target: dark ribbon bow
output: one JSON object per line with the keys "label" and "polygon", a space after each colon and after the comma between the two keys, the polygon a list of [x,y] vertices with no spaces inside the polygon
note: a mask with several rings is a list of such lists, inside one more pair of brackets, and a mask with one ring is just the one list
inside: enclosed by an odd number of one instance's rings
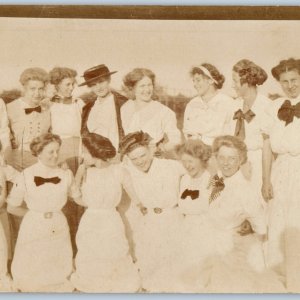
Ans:
{"label": "dark ribbon bow", "polygon": [[293,122],[294,117],[300,118],[300,103],[299,101],[296,105],[292,105],[290,101],[291,100],[285,100],[284,102],[278,111],[277,117],[278,115],[279,120],[285,121],[286,124],[285,125],[286,127],[289,123]]}
{"label": "dark ribbon bow", "polygon": [[45,183],[50,183],[57,184],[62,180],[59,177],[45,178],[37,176],[34,176],[34,181],[37,187],[38,186],[43,185]]}
{"label": "dark ribbon bow", "polygon": [[221,192],[225,187],[224,180],[222,176],[221,178],[217,175],[216,175],[212,177],[209,184],[209,188],[212,187],[212,191],[210,196],[209,199],[209,203],[210,203],[216,199],[220,194]]}
{"label": "dark ribbon bow", "polygon": [[235,130],[234,136],[238,137],[243,140],[245,139],[245,124],[244,120],[246,120],[249,124],[251,121],[255,116],[254,112],[253,112],[250,110],[249,110],[245,113],[243,113],[241,109],[240,109],[236,111],[234,115],[233,120],[237,120]]}
{"label": "dark ribbon bow", "polygon": [[41,113],[41,106],[36,106],[38,107],[30,108],[25,108],[25,114],[29,114],[35,111],[36,112]]}
{"label": "dark ribbon bow", "polygon": [[182,194],[181,197],[181,199],[186,199],[189,195],[193,201],[194,200],[198,198],[200,193],[199,190],[193,190],[185,189]]}

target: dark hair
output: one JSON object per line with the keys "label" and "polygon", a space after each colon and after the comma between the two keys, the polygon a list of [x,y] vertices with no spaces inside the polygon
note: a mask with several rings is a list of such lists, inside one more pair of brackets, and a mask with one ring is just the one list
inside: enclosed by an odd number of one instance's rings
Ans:
{"label": "dark hair", "polygon": [[44,83],[44,84],[48,83],[49,79],[49,75],[48,74],[44,69],[35,67],[36,68],[29,68],[24,70],[20,76],[20,83],[24,86],[28,81],[33,80],[40,81]]}
{"label": "dark hair", "polygon": [[[214,85],[216,89],[220,89],[222,88],[225,81],[225,79],[224,75],[222,75],[216,67],[211,64],[207,63],[205,63],[201,64],[201,66],[208,70],[208,71],[213,79],[217,82],[215,83],[214,81]],[[207,75],[198,67],[193,67],[190,73],[192,77],[193,76],[196,74],[198,74],[203,75],[207,77]]]}
{"label": "dark hair", "polygon": [[286,60],[281,60],[279,64],[277,66],[273,67],[271,71],[274,78],[279,82],[280,76],[282,73],[294,70],[297,70],[300,75],[300,60],[298,59],[290,58]]}
{"label": "dark hair", "polygon": [[56,142],[61,146],[62,141],[61,140],[59,136],[51,133],[45,133],[33,139],[31,143],[30,144],[30,149],[32,153],[32,155],[37,156],[40,154],[47,145],[53,142]]}
{"label": "dark hair", "polygon": [[229,135],[224,135],[226,136],[220,136],[215,139],[212,146],[212,150],[215,155],[218,153],[219,149],[223,146],[236,149],[239,153],[241,160],[241,164],[244,164],[247,160],[247,148],[246,144],[242,140],[237,137]]}
{"label": "dark hair", "polygon": [[184,144],[176,146],[175,150],[177,155],[180,157],[185,153],[192,156],[192,157],[200,159],[203,165],[206,167],[209,160],[212,154],[212,150],[211,147],[205,144],[201,141],[200,140],[196,140],[188,139]]}
{"label": "dark hair", "polygon": [[123,78],[123,82],[125,86],[125,89],[128,94],[129,98],[134,99],[135,97],[133,94],[133,90],[136,84],[145,77],[147,77],[151,79],[153,86],[155,86],[155,75],[151,70],[144,68],[135,68],[130,72]]}
{"label": "dark hair", "polygon": [[68,68],[59,67],[55,67],[49,72],[50,80],[51,84],[56,85],[57,85],[65,78],[74,78],[77,76],[77,72],[75,70]]}
{"label": "dark hair", "polygon": [[233,71],[239,74],[240,78],[240,83],[243,84],[247,83],[250,86],[254,86],[261,85],[267,80],[268,76],[264,69],[257,65],[253,62],[249,60],[245,59],[238,61],[233,67]]}
{"label": "dark hair", "polygon": [[151,138],[149,134],[145,133],[142,131],[138,131],[136,132],[130,133],[125,136],[124,137],[121,142],[120,144],[120,148],[123,156],[124,155],[127,154],[134,150],[136,148],[140,147],[140,146],[144,147],[148,147],[149,144],[151,140]]}
{"label": "dark hair", "polygon": [[100,159],[105,161],[112,158],[116,156],[116,150],[109,139],[95,133],[88,133],[83,136],[82,141],[83,145],[84,145],[91,155],[92,157]]}

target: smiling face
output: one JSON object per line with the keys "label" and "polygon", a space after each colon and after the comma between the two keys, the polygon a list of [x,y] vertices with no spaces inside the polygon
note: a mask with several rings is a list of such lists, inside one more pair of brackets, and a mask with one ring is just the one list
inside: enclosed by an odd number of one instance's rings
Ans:
{"label": "smiling face", "polygon": [[248,88],[248,84],[247,83],[241,84],[240,77],[238,73],[234,71],[232,73],[232,88],[235,90],[237,97],[241,97],[242,98],[244,97],[246,93]]}
{"label": "smiling face", "polygon": [[204,168],[202,161],[199,158],[195,157],[192,156],[186,153],[183,153],[181,157],[181,161],[184,167],[187,171],[190,176],[194,178],[197,177],[198,174],[203,172]]}
{"label": "smiling face", "polygon": [[149,77],[145,76],[142,79],[136,83],[133,90],[135,97],[137,100],[147,102],[151,101],[153,93],[154,88],[152,80]]}
{"label": "smiling face", "polygon": [[153,155],[149,148],[150,147],[140,146],[139,147],[134,149],[129,153],[128,152],[128,156],[131,161],[136,168],[143,172],[147,172],[149,169],[153,160]]}
{"label": "smiling face", "polygon": [[213,81],[211,79],[204,75],[196,73],[197,74],[194,74],[192,78],[194,86],[194,87],[197,91],[199,96],[201,97],[208,93],[210,89],[213,85]]}
{"label": "smiling face", "polygon": [[43,98],[44,98],[45,89],[45,85],[44,82],[37,80],[28,80],[23,87],[23,92],[25,100],[31,105],[34,106],[38,106]]}
{"label": "smiling face", "polygon": [[75,78],[71,77],[73,78],[65,78],[61,80],[61,81],[56,87],[58,94],[62,96],[63,97],[67,97],[67,98],[72,96],[72,93],[75,87],[76,82]]}
{"label": "smiling face", "polygon": [[300,92],[300,75],[298,71],[299,70],[294,69],[296,70],[291,70],[280,74],[279,79],[282,89],[286,96],[290,98],[296,98],[299,96]]}
{"label": "smiling face", "polygon": [[219,150],[216,156],[218,166],[224,177],[230,177],[234,175],[239,169],[241,164],[241,158],[237,149],[225,146],[222,146]]}
{"label": "smiling face", "polygon": [[100,80],[94,83],[90,84],[89,85],[90,88],[97,96],[98,97],[104,98],[106,96],[110,93],[110,78],[101,78],[103,79],[98,79]]}
{"label": "smiling face", "polygon": [[44,147],[42,151],[38,155],[39,160],[46,166],[51,167],[55,167],[58,165],[58,161],[60,146],[58,142],[53,141]]}

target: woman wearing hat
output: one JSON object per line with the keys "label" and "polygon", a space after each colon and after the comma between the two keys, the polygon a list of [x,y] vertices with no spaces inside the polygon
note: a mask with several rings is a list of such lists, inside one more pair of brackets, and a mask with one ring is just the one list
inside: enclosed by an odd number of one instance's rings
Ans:
{"label": "woman wearing hat", "polygon": [[[278,81],[281,86],[284,96],[272,102],[267,111],[267,116],[264,131],[268,137],[269,149],[265,150],[263,162],[263,194],[265,199],[269,201],[269,235],[267,257],[268,264],[282,276],[284,277],[288,292],[300,293],[299,279],[300,275],[300,203],[300,187],[299,183],[300,179],[300,116],[299,112],[300,102],[300,59],[289,58],[289,59],[280,61],[272,70],[273,77]],[[272,161],[272,152],[277,154],[276,160]]]}
{"label": "woman wearing hat", "polygon": [[207,63],[204,63],[191,69],[191,76],[198,95],[187,104],[184,115],[183,132],[186,138],[199,139],[208,145],[212,145],[213,139],[224,133],[227,128],[231,115],[231,108],[233,103],[233,99],[219,91],[221,89],[225,80],[224,76],[219,71],[215,66]]}
{"label": "woman wearing hat", "polygon": [[123,185],[133,200],[136,200],[130,181],[130,177],[125,172],[120,165],[110,163],[111,159],[116,155],[116,150],[108,139],[91,132],[83,137],[83,148],[84,164],[80,166],[76,176],[77,185],[81,186],[82,198],[79,203],[87,208],[81,220],[77,234],[76,239],[78,250],[75,261],[76,271],[72,276],[72,281],[77,290],[85,292],[100,292],[104,293],[115,292],[121,293],[126,292],[136,292],[140,287],[140,282],[138,272],[129,253],[128,242],[126,238],[124,226],[119,213],[116,209],[121,199]]}
{"label": "woman wearing hat", "polygon": [[121,110],[122,121],[125,133],[126,134],[141,130],[148,133],[152,138],[151,142],[155,150],[166,152],[173,150],[175,146],[181,142],[181,134],[177,127],[176,114],[166,106],[157,101],[153,101],[153,97],[155,85],[155,75],[151,70],[143,68],[136,68],[127,74],[124,78],[124,84],[131,96],[131,100],[127,101]]}
{"label": "woman wearing hat", "polygon": [[111,72],[106,65],[102,64],[91,68],[85,71],[83,76],[85,81],[78,86],[82,86],[87,85],[96,96],[96,100],[92,100],[83,108],[82,119],[82,126],[81,133],[84,135],[89,132],[98,134],[109,139],[115,148],[119,150],[119,143],[124,135],[120,113],[120,108],[127,100],[127,98],[112,90],[110,86],[111,78],[112,74],[116,73],[116,71]]}
{"label": "woman wearing hat", "polygon": [[[72,173],[69,169],[65,170],[58,167],[58,156],[61,140],[57,135],[46,133],[36,138],[31,142],[30,147],[32,154],[36,156],[38,160],[37,163],[25,169],[19,176],[7,200],[8,206],[8,211],[13,214],[24,216],[21,225],[11,268],[13,280],[16,288],[23,292],[71,292],[74,288],[69,281],[73,266],[72,259],[72,251],[69,228],[66,218],[61,210],[69,198],[76,198],[81,195],[75,184]],[[26,202],[28,209],[21,208],[24,200]]]}
{"label": "woman wearing hat", "polygon": [[181,288],[178,276],[177,262],[181,255],[178,250],[178,243],[180,224],[180,216],[176,207],[178,202],[179,180],[184,171],[180,163],[174,160],[155,158],[153,152],[149,146],[151,137],[148,134],[141,131],[127,134],[122,141],[121,146],[122,153],[128,157],[129,162],[126,166],[130,174],[134,189],[140,201],[141,212],[139,218],[134,219],[132,223],[134,235],[133,238],[136,246],[135,251],[136,257],[142,280],[142,287],[150,292],[172,292],[181,291]]}

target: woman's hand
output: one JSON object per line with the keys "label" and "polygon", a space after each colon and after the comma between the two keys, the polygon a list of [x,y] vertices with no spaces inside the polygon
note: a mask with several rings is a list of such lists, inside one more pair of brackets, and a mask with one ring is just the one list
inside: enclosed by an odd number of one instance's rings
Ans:
{"label": "woman's hand", "polygon": [[244,220],[246,221],[243,221],[239,228],[239,229],[238,233],[242,236],[249,235],[249,234],[253,234],[254,232],[253,228],[252,228],[251,224],[248,220]]}
{"label": "woman's hand", "polygon": [[270,181],[264,181],[262,185],[262,186],[261,190],[262,194],[263,197],[266,202],[270,201],[273,197],[273,187]]}

